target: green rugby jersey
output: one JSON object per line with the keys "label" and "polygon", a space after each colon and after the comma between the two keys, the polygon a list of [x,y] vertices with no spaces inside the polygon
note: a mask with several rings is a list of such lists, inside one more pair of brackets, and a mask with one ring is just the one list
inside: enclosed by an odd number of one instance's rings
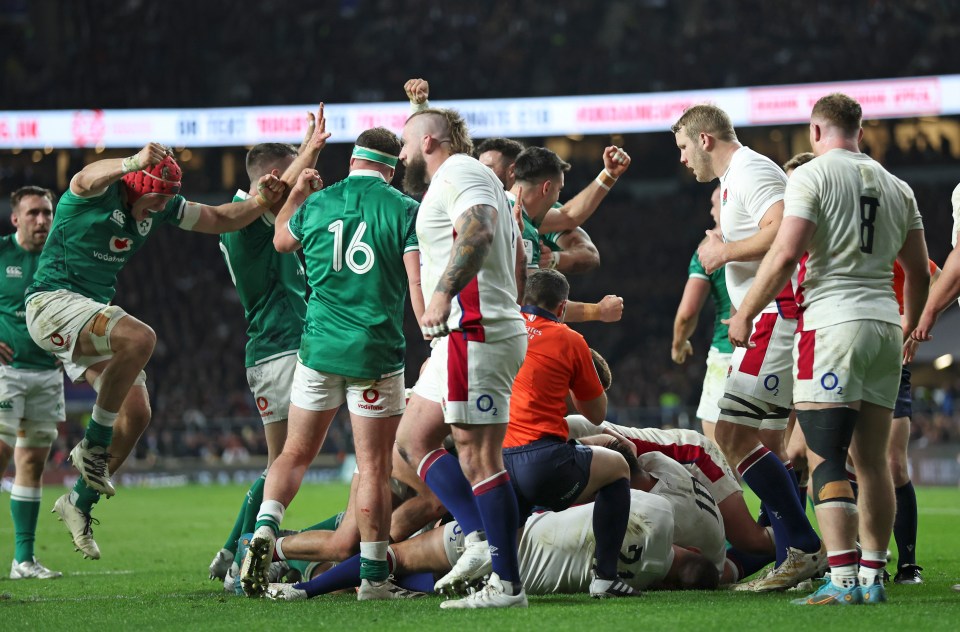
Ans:
{"label": "green rugby jersey", "polygon": [[710,274],[706,272],[699,259],[698,255],[695,251],[688,267],[688,276],[703,279],[710,283],[710,295],[715,306],[714,334],[711,346],[724,353],[733,353],[733,348],[728,337],[728,326],[720,321],[729,318],[731,309],[731,302],[726,288],[724,268],[722,266]]}
{"label": "green rugby jersey", "polygon": [[25,321],[25,290],[33,281],[40,257],[40,253],[33,253],[23,249],[18,242],[15,233],[4,237],[0,237],[0,268],[3,272],[3,280],[0,284],[0,342],[4,342],[13,349],[12,367],[19,369],[48,370],[56,368],[56,358],[37,346],[28,333]]}
{"label": "green rugby jersey", "polygon": [[[241,230],[220,235],[220,247],[243,307],[248,325],[245,364],[249,367],[296,351],[300,345],[307,305],[305,272],[296,253],[278,253],[273,246],[275,216],[267,212]],[[232,202],[242,202],[250,196],[239,190]]]}
{"label": "green rugby jersey", "polygon": [[33,281],[26,293],[64,289],[72,291],[102,303],[109,303],[115,294],[117,277],[120,271],[134,253],[140,249],[150,234],[164,223],[180,224],[186,199],[179,195],[174,196],[161,212],[151,214],[138,223],[127,210],[122,200],[119,180],[98,197],[82,198],[67,190],[59,200],[50,233],[40,258],[39,268]]}
{"label": "green rugby jersey", "polygon": [[405,252],[416,250],[415,221],[418,202],[389,186],[377,171],[355,170],[344,180],[311,195],[292,217],[288,225],[291,234],[302,244],[311,291],[299,358],[304,365],[315,370],[350,377],[375,379],[404,369],[405,341],[402,325],[408,280],[402,258]]}
{"label": "green rugby jersey", "polygon": [[[539,225],[532,221],[525,209],[521,211],[523,228],[521,235],[528,269],[533,270],[538,269],[541,256],[541,241],[553,251],[562,251],[562,249],[556,242],[563,233],[559,232],[549,233],[543,235],[539,234]],[[507,197],[512,209],[516,200],[514,193],[508,192]],[[557,201],[551,208],[556,209],[561,208],[562,204]]]}

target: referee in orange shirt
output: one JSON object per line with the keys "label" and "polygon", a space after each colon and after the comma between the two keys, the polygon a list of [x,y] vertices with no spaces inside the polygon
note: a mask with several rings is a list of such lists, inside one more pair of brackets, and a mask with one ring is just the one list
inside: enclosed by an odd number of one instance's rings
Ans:
{"label": "referee in orange shirt", "polygon": [[573,505],[594,501],[593,529],[596,539],[596,568],[589,592],[596,598],[631,596],[640,594],[617,578],[617,562],[628,522],[630,506],[629,466],[620,452],[597,446],[584,446],[568,443],[567,408],[566,400],[569,393],[577,410],[594,424],[601,424],[606,414],[607,398],[594,366],[590,350],[584,338],[561,322],[570,286],[562,273],[546,269],[533,273],[527,280],[522,311],[528,336],[528,347],[524,362],[514,381],[510,403],[510,419],[504,443],[504,461],[519,502],[522,519],[537,505],[559,512]]}

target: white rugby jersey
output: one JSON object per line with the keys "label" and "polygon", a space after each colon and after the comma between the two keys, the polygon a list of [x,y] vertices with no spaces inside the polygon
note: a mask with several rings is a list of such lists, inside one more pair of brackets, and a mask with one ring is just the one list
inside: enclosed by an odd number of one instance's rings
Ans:
{"label": "white rugby jersey", "polygon": [[[759,231],[759,224],[768,209],[783,198],[787,178],[782,169],[771,160],[747,147],[742,147],[734,153],[726,173],[720,177],[721,197],[720,220],[721,231],[726,242],[740,241],[753,236]],[[760,259],[753,261],[730,262],[725,265],[726,286],[733,306],[738,309],[755,277],[760,264]],[[762,311],[766,313],[778,311],[775,300]]]}
{"label": "white rugby jersey", "polygon": [[[546,512],[532,515],[527,521],[519,545],[519,557],[521,579],[527,594],[583,593],[588,591],[593,576],[592,572],[596,546],[592,526],[594,502],[570,508],[561,512]],[[630,518],[618,562],[618,573],[623,581],[635,589],[642,590],[666,576],[673,562],[672,536],[674,531],[673,514],[670,503],[664,498],[638,490],[631,490]]]}
{"label": "white rugby jersey", "polygon": [[650,452],[638,456],[640,467],[659,480],[650,493],[661,496],[670,502],[673,508],[674,520],[674,534],[673,543],[685,548],[697,547],[705,557],[715,564],[719,572],[723,571],[726,555],[726,543],[722,516],[713,497],[705,486],[694,477],[682,466],[671,458],[657,452]]}
{"label": "white rugby jersey", "polygon": [[900,315],[892,284],[893,264],[910,230],[924,228],[913,192],[906,183],[891,175],[878,163],[865,154],[834,149],[797,169],[790,178],[785,199],[785,216],[794,216],[816,223],[816,228],[805,255],[801,260],[796,298],[801,307],[802,330],[811,330],[854,320],[875,320],[900,325]]}
{"label": "white rugby jersey", "polygon": [[444,161],[433,177],[419,208],[416,229],[421,254],[422,286],[425,304],[429,305],[433,294],[450,260],[455,236],[454,224],[463,212],[476,205],[488,205],[498,210],[491,248],[477,276],[454,299],[448,325],[450,329],[463,331],[470,340],[493,342],[525,333],[517,302],[517,290],[515,266],[518,231],[502,183],[491,170],[472,157],[457,153]]}
{"label": "white rugby jersey", "polygon": [[623,426],[604,421],[600,427],[594,425],[582,415],[568,415],[566,419],[568,426],[570,439],[579,439],[583,437],[600,434],[604,428],[608,428],[633,441],[640,453],[658,451],[678,462],[685,469],[707,487],[718,504],[734,493],[742,491],[739,481],[720,450],[709,438],[693,430],[681,429],[642,428]]}

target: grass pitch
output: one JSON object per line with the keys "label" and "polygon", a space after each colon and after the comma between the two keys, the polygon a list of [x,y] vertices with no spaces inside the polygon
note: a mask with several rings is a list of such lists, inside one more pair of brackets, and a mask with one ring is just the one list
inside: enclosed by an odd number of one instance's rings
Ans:
{"label": "grass pitch", "polygon": [[[888,586],[889,604],[877,607],[801,607],[790,604],[796,593],[759,595],[727,592],[647,593],[640,599],[595,601],[584,595],[531,597],[528,610],[440,611],[438,596],[412,601],[358,603],[351,596],[322,597],[304,602],[276,603],[224,595],[220,583],[207,580],[207,566],[229,531],[246,489],[239,486],[217,487],[190,487],[162,489],[122,488],[116,498],[101,502],[94,514],[103,523],[94,529],[104,557],[98,561],[84,560],[73,549],[65,529],[49,511],[61,489],[45,489],[38,533],[37,557],[47,566],[65,573],[58,581],[0,580],[0,630],[222,630],[433,630],[611,630],[637,628],[645,630],[840,629],[955,630],[960,626],[960,592],[953,592],[952,585],[960,582],[960,489],[918,488],[920,512],[919,557],[926,583],[920,586]],[[348,487],[339,484],[305,485],[284,520],[287,528],[311,524],[343,509]],[[12,554],[14,533],[5,507],[0,522],[3,578]]]}

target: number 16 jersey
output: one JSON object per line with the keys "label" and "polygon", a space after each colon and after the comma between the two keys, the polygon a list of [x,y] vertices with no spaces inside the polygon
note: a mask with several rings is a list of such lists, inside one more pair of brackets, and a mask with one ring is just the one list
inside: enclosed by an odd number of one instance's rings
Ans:
{"label": "number 16 jersey", "polygon": [[403,258],[404,253],[416,249],[414,224],[418,202],[392,188],[377,171],[353,170],[348,178],[310,196],[291,218],[287,229],[302,244],[311,294],[308,300],[305,326],[299,353],[299,362],[314,370],[348,377],[378,379],[404,368],[405,340],[402,328],[405,296],[408,284]]}
{"label": "number 16 jersey", "polygon": [[800,263],[796,299],[802,310],[801,330],[808,331],[855,320],[875,320],[900,325],[900,315],[892,284],[893,264],[910,230],[924,228],[913,192],[907,184],[888,173],[881,165],[866,155],[841,149],[833,149],[797,169],[790,178],[786,190],[784,215],[798,217],[816,224],[815,232]]}

